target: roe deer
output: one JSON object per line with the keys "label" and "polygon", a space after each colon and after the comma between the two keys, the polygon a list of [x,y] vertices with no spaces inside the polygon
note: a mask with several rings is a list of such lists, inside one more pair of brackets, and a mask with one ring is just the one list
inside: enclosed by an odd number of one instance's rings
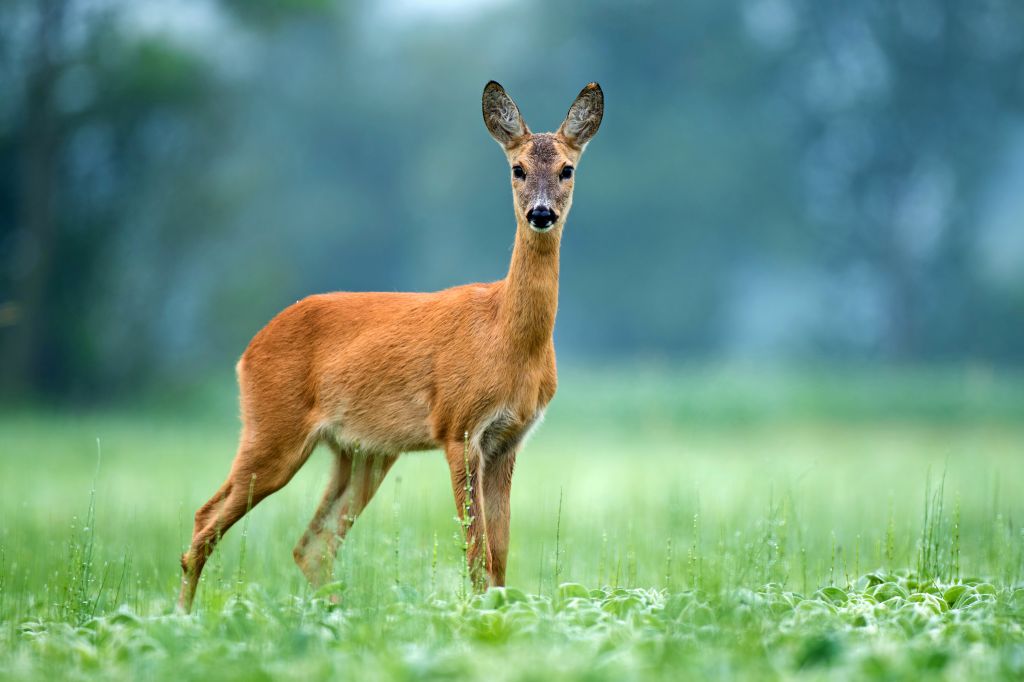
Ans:
{"label": "roe deer", "polygon": [[483,88],[482,115],[490,133],[503,148],[510,165],[517,228],[508,276],[498,282],[460,286],[434,293],[333,293],[311,296],[285,309],[256,334],[237,365],[242,423],[239,447],[226,482],[197,512],[190,548],[181,559],[183,575],[179,607],[190,610],[201,571],[218,540],[250,507],[287,484],[318,444],[324,441],[334,453],[333,475],[320,505],[294,551],[294,559],[314,587],[330,580],[338,546],[401,452],[443,448],[449,466],[456,507],[466,526],[470,574],[476,587],[504,584],[509,539],[510,489],[515,457],[529,430],[539,422],[557,387],[553,332],[556,317],[560,237],[572,202],[574,169],[603,116],[603,92],[592,82],[578,94],[558,132],[532,134],[516,106],[499,83],[491,81]]}

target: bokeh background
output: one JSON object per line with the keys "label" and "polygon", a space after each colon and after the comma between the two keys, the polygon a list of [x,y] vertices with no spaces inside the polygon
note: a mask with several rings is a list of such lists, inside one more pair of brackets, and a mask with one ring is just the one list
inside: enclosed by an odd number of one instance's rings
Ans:
{"label": "bokeh background", "polygon": [[[680,670],[711,679],[1024,679],[1024,124],[1024,2],[1014,0],[0,0],[0,679],[65,679],[678,679]],[[306,295],[333,290],[428,290],[505,276],[515,231],[508,165],[481,121],[480,92],[491,78],[508,88],[533,130],[555,130],[581,86],[596,79],[606,92],[606,118],[579,166],[574,208],[564,235],[556,341],[561,384],[543,426],[516,461],[508,579],[538,610],[525,621],[522,600],[502,613],[468,600],[462,527],[453,513],[449,471],[439,453],[402,457],[347,538],[335,565],[342,610],[327,611],[289,558],[330,476],[331,455],[322,447],[291,483],[229,531],[204,573],[195,619],[170,619],[195,511],[223,482],[239,434],[233,368],[250,337],[281,309]]]}
{"label": "bokeh background", "polygon": [[332,2],[325,0],[5,0],[0,7],[0,385],[7,400],[110,401],[150,391],[230,381],[231,366],[251,336],[282,307],[308,294],[332,290],[428,290],[504,276],[514,232],[507,164],[481,123],[479,92],[492,77],[506,85],[534,130],[555,129],[580,86],[597,79],[607,93],[606,117],[580,168],[575,205],[564,239],[561,302],[556,338],[562,364],[586,366],[723,362],[775,365],[1012,367],[1024,359],[1024,5],[1012,0],[930,0],[611,2],[472,0]]}

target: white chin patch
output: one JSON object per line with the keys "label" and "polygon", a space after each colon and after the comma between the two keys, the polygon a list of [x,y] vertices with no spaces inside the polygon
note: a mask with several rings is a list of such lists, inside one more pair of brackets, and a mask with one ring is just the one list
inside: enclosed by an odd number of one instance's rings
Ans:
{"label": "white chin patch", "polygon": [[531,223],[528,223],[530,227],[534,232],[541,233],[546,233],[552,230],[556,223],[552,223],[545,227],[539,227],[535,226]]}

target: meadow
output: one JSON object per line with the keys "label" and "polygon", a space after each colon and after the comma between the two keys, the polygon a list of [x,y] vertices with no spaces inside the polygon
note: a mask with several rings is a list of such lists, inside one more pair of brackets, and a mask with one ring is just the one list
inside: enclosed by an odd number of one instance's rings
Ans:
{"label": "meadow", "polygon": [[0,679],[466,679],[516,680],[741,679],[1021,679],[1024,669],[1024,378],[980,368],[924,372],[803,371],[793,372],[645,367],[595,373],[566,369],[545,423],[520,455],[513,486],[509,587],[476,595],[469,589],[446,467],[440,453],[417,453],[400,459],[337,557],[337,582],[313,594],[290,558],[326,483],[328,456],[318,451],[290,485],[264,502],[228,534],[203,575],[193,616],[174,613],[181,553],[189,539],[192,514],[223,480],[236,445],[235,399],[228,380],[206,393],[98,410],[8,409],[0,417]]}

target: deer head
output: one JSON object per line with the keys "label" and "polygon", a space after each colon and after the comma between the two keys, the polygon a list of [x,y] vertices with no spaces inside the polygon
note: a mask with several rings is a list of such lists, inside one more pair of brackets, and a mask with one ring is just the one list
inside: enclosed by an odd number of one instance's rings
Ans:
{"label": "deer head", "polygon": [[503,147],[511,168],[511,178],[517,222],[540,234],[552,232],[562,227],[571,207],[576,166],[588,142],[598,130],[603,116],[604,102],[602,90],[597,83],[590,83],[580,92],[558,130],[553,133],[532,133],[521,116],[518,107],[500,84],[492,80],[484,88],[482,100],[483,117],[490,134]]}

